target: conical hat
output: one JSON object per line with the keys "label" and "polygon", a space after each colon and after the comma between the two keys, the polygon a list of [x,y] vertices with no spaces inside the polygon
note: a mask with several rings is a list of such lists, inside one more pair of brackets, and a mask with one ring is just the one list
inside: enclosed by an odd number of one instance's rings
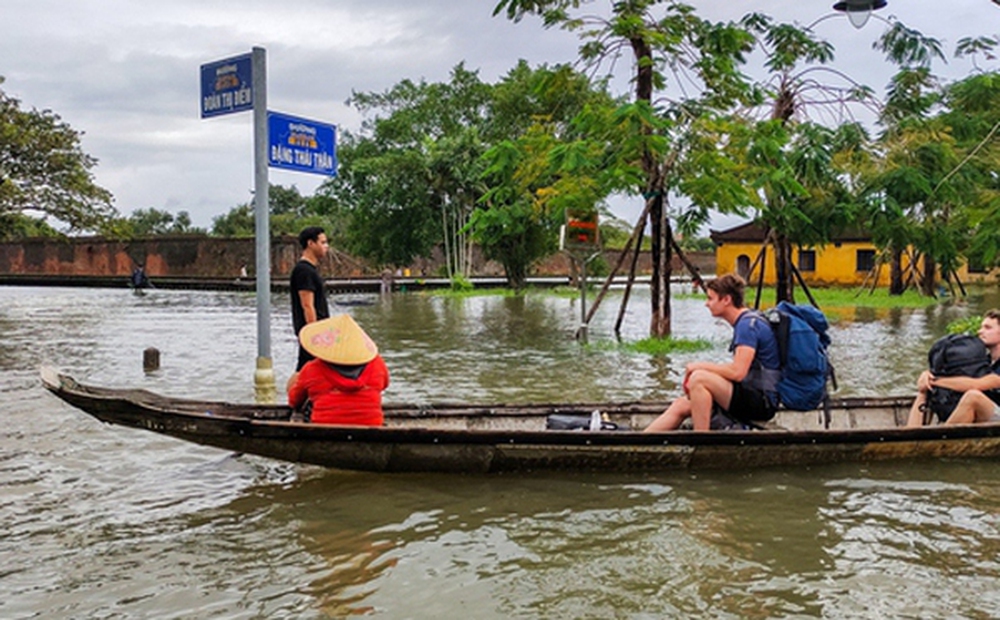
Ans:
{"label": "conical hat", "polygon": [[303,348],[315,357],[328,362],[341,365],[357,365],[369,362],[377,356],[378,352],[377,346],[350,315],[341,314],[308,324],[301,329],[299,339]]}

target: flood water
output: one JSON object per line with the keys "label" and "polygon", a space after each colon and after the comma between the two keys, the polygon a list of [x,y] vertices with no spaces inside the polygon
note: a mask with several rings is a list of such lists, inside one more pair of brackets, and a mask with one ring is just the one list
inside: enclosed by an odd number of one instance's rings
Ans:
{"label": "flood water", "polygon": [[[237,455],[135,430],[103,425],[45,393],[36,377],[39,364],[50,363],[90,383],[146,388],[169,395],[251,401],[256,339],[254,296],[241,293],[154,290],[144,298],[123,290],[0,287],[0,618],[334,618],[361,615],[389,618],[666,618],[670,617],[981,618],[1000,617],[1000,470],[994,461],[940,461],[753,471],[637,474],[559,473],[477,476],[346,473]],[[685,362],[697,358],[725,359],[730,328],[711,319],[697,298],[674,300],[675,335],[710,339],[712,351],[657,357],[621,351],[610,337],[620,298],[612,296],[591,324],[591,346],[582,348],[571,338],[580,314],[578,301],[549,295],[448,299],[406,294],[364,305],[333,307],[353,314],[379,344],[393,377],[386,402],[518,402],[624,400],[674,397]],[[904,311],[837,310],[831,353],[840,381],[839,395],[908,394],[925,363],[927,349],[949,321],[1000,304],[996,290],[961,303]],[[286,297],[273,297],[273,355],[280,386],[296,359]],[[623,329],[625,340],[642,339],[648,328],[648,292],[637,291]],[[142,373],[142,350],[160,348],[163,369],[150,375]]]}

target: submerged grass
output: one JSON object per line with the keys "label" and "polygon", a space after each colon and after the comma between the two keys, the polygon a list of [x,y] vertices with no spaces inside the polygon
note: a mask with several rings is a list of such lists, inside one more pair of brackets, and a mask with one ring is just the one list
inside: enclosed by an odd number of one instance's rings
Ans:
{"label": "submerged grass", "polygon": [[522,293],[510,288],[494,287],[496,288],[448,289],[450,288],[430,289],[420,292],[420,294],[436,297],[459,298],[488,297],[488,296],[507,297],[514,297]]}
{"label": "submerged grass", "polygon": [[[532,296],[543,295],[567,298],[578,298],[580,294],[579,288],[567,286],[545,287],[528,286],[519,292],[511,288],[497,287],[482,288],[456,289],[441,288],[422,291],[421,294],[438,297],[459,298],[484,297],[492,296],[505,297],[514,297],[520,295]],[[596,288],[592,286],[588,288],[588,299],[592,299],[596,294]]]}
{"label": "submerged grass", "polygon": [[[925,308],[949,300],[950,298],[935,298],[922,295],[910,288],[901,295],[891,296],[884,287],[871,291],[854,287],[817,287],[809,289],[821,309],[834,308],[854,308],[858,307],[882,309],[900,308],[909,309]],[[545,295],[566,298],[578,298],[580,293],[578,288],[564,285],[553,287],[536,287],[530,286],[520,291],[502,287],[478,288],[446,288],[423,291],[424,295],[454,298],[485,297],[490,296],[511,297],[521,295]],[[773,286],[764,288],[761,297],[761,306],[766,308],[775,305],[775,294]],[[704,293],[675,293],[672,297],[676,299],[704,299]],[[754,288],[748,286],[746,293],[746,304],[751,307],[754,303],[756,292]],[[796,302],[802,304],[810,303],[801,288],[796,288],[795,292]],[[598,287],[590,286],[587,292],[588,299],[592,299],[596,296]]]}
{"label": "submerged grass", "polygon": [[[932,306],[945,300],[941,298],[935,298],[922,295],[910,288],[901,295],[891,296],[886,289],[882,288],[872,291],[856,288],[836,287],[810,288],[810,292],[816,300],[820,308],[852,308],[856,307],[879,308],[922,308]],[[761,305],[766,308],[775,305],[775,292],[773,286],[764,288],[761,295]],[[756,295],[756,289],[748,286],[746,293],[746,305],[753,306]],[[809,302],[803,290],[796,288],[795,293],[796,302],[801,304]],[[703,299],[705,294],[700,293],[675,295],[676,298]]]}
{"label": "submerged grass", "polygon": [[703,339],[688,340],[688,339],[668,338],[647,338],[632,342],[599,341],[587,345],[588,349],[601,351],[616,350],[655,356],[681,352],[682,353],[702,351],[710,349],[714,346],[709,340]]}

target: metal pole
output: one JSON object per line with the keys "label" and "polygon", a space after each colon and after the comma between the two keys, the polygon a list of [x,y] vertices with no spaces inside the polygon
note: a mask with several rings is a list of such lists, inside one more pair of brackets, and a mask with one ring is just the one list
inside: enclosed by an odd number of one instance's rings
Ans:
{"label": "metal pole", "polygon": [[580,341],[586,343],[588,339],[588,327],[586,315],[586,300],[587,274],[586,269],[587,259],[582,257],[581,262],[581,323],[578,332]]}
{"label": "metal pole", "polygon": [[276,386],[271,356],[270,327],[271,262],[270,257],[268,156],[266,53],[265,48],[253,47],[252,52],[252,85],[254,141],[254,198],[256,249],[256,287],[258,354],[254,379],[256,402],[261,403],[274,403],[276,399]]}

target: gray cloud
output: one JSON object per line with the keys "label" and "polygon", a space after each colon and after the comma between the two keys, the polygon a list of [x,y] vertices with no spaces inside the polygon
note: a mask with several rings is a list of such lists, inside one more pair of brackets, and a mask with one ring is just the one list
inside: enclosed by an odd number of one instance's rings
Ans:
{"label": "gray cloud", "polygon": [[[382,91],[404,78],[442,81],[459,61],[491,81],[505,73],[522,57],[534,63],[574,62],[578,45],[575,35],[543,28],[533,17],[514,25],[503,17],[491,17],[493,2],[366,0],[317,0],[283,3],[255,0],[200,2],[137,3],[124,0],[83,0],[73,3],[38,0],[31,2],[3,2],[0,23],[0,74],[7,78],[3,88],[26,106],[52,109],[84,134],[84,148],[101,160],[96,172],[99,183],[113,192],[121,212],[150,207],[189,211],[196,225],[208,226],[212,218],[251,198],[252,170],[250,114],[242,114],[205,120],[199,119],[199,65],[239,54],[258,44],[268,49],[269,108],[356,129],[361,118],[343,104],[353,91]],[[892,0],[886,16],[894,13],[906,23],[945,41],[949,53],[960,36],[997,32],[1000,10],[986,0],[953,0],[948,4]],[[856,31],[839,18],[821,21],[815,29],[838,47],[838,66],[880,91],[891,73],[870,46],[882,26],[877,22]],[[824,15],[830,3],[807,4],[788,0],[761,0],[751,3],[705,3],[704,16],[714,19],[736,19],[751,8],[781,20],[808,23]],[[272,170],[271,180],[311,192],[323,178]],[[954,62],[946,70],[961,76],[970,67]]]}

